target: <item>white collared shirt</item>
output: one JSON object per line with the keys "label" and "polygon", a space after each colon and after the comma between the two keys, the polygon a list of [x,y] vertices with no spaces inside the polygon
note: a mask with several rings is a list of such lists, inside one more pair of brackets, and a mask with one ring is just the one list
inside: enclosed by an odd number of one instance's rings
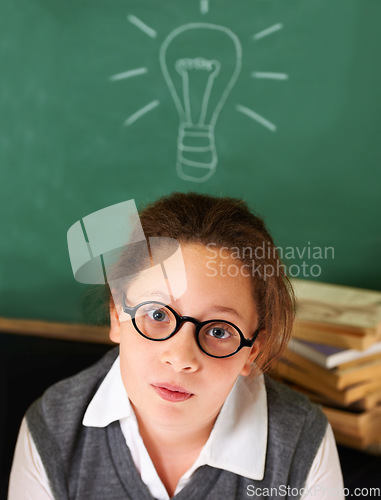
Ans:
{"label": "white collared shirt", "polygon": [[[202,465],[207,465],[232,472],[254,480],[260,480],[264,478],[267,439],[267,400],[263,374],[256,377],[239,377],[222,408],[211,433],[199,456],[191,468],[183,475],[178,484],[175,493],[179,492],[188,482],[193,472]],[[83,420],[83,425],[91,427],[105,427],[111,423],[119,420],[122,431],[136,467],[152,496],[158,500],[169,500],[169,496],[157,473],[140,435],[136,418],[122,381],[118,356],[86,410]],[[54,499],[43,464],[24,419],[21,426],[15,452],[11,475],[8,500],[50,500]],[[329,425],[310,470],[305,487],[311,490],[315,487],[315,499],[329,499],[327,492],[344,490],[339,461],[332,431]],[[255,442],[257,446],[247,446],[247,441]],[[336,494],[335,499],[345,498]]]}

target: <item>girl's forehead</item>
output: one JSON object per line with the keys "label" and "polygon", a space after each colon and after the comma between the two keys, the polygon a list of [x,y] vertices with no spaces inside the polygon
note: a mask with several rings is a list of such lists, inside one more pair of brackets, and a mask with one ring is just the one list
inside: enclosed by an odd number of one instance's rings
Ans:
{"label": "girl's forehead", "polygon": [[[180,252],[166,260],[137,274],[128,291],[128,297],[135,302],[153,299],[168,303],[172,303],[183,297],[193,300],[198,297],[207,303],[216,302],[220,304],[227,302],[231,304],[240,303],[246,300],[251,305],[253,300],[251,280],[238,272],[241,267],[240,261],[222,259],[218,259],[214,262],[210,262],[210,254],[207,248],[199,245],[182,245]],[[227,263],[230,265],[230,275],[224,271],[224,268],[218,265]]]}
{"label": "girl's forehead", "polygon": [[[171,284],[160,266],[155,266],[138,274],[128,289],[128,297],[135,300],[148,300],[151,298],[169,303],[172,299],[172,288],[178,291],[177,295],[179,295],[180,284],[171,282]],[[182,286],[182,293],[186,288],[186,281]],[[179,277],[180,281],[184,281],[182,277]]]}
{"label": "girl's forehead", "polygon": [[180,248],[166,259],[160,261],[154,265],[151,261],[151,266],[134,275],[129,286],[128,291],[129,296],[142,298],[157,295],[171,301],[175,300],[184,294],[187,288],[187,274],[181,249]]}

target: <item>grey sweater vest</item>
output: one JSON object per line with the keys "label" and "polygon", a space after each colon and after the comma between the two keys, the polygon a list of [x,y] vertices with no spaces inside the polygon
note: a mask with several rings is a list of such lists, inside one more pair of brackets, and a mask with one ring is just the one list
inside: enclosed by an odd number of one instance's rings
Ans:
{"label": "grey sweater vest", "polygon": [[[55,500],[149,500],[153,499],[135,467],[118,421],[105,428],[83,427],[82,420],[87,407],[119,353],[117,348],[110,351],[95,365],[73,377],[58,383],[47,390],[44,395],[31,406],[26,415],[29,428],[47,473]],[[188,484],[173,498],[177,500],[233,500],[253,498],[298,498],[295,489],[290,496],[284,494],[294,488],[299,489],[303,487],[312,463],[326,430],[326,420],[321,411],[303,396],[265,376],[268,402],[269,428],[265,475],[262,481],[256,481],[222,470],[207,466],[203,466],[196,470]],[[247,442],[248,447],[257,445]],[[254,495],[260,491],[263,495]]]}

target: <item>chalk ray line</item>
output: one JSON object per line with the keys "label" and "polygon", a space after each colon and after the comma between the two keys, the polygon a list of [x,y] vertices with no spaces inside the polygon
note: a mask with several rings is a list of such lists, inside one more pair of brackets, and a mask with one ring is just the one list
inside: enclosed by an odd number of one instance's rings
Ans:
{"label": "chalk ray line", "polygon": [[209,11],[209,0],[201,0],[200,5],[200,9],[202,14],[207,14]]}
{"label": "chalk ray line", "polygon": [[236,104],[236,110],[244,114],[250,118],[256,121],[270,130],[274,132],[276,131],[277,127],[272,123],[263,117],[252,110],[248,108],[238,104],[237,106]]}
{"label": "chalk ray line", "polygon": [[261,72],[252,72],[251,75],[254,78],[272,79],[279,80],[286,80],[289,78],[288,74],[282,73]]}
{"label": "chalk ray line", "polygon": [[127,18],[129,22],[130,22],[145,33],[152,38],[154,38],[157,36],[157,32],[142,21],[140,19],[133,15],[128,15]]}
{"label": "chalk ray line", "polygon": [[253,39],[257,40],[264,37],[274,33],[274,32],[278,31],[283,28],[283,24],[279,23],[278,23],[254,35],[253,34]]}
{"label": "chalk ray line", "polygon": [[147,68],[141,67],[143,68],[138,68],[124,72],[117,74],[114,75],[110,77],[110,81],[118,81],[123,79],[127,79],[136,76],[141,75],[147,73]]}
{"label": "chalk ray line", "polygon": [[157,107],[161,103],[157,100],[153,101],[142,108],[129,117],[124,123],[125,126],[129,126],[139,119],[140,118],[145,114],[151,111]]}

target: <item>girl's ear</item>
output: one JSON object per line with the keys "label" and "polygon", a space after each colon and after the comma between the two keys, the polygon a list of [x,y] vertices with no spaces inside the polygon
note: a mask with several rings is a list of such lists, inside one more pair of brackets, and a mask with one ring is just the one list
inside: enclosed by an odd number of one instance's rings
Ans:
{"label": "girl's ear", "polygon": [[[248,376],[251,374],[255,360],[256,359],[261,348],[261,344],[260,339],[263,338],[262,335],[258,335],[258,337],[251,348],[250,354],[247,360],[240,373],[243,376]],[[264,334],[264,330],[259,333]]]}
{"label": "girl's ear", "polygon": [[110,329],[109,336],[111,340],[112,341],[116,343],[120,343],[120,336],[121,330],[119,318],[115,305],[113,301],[110,301]]}

